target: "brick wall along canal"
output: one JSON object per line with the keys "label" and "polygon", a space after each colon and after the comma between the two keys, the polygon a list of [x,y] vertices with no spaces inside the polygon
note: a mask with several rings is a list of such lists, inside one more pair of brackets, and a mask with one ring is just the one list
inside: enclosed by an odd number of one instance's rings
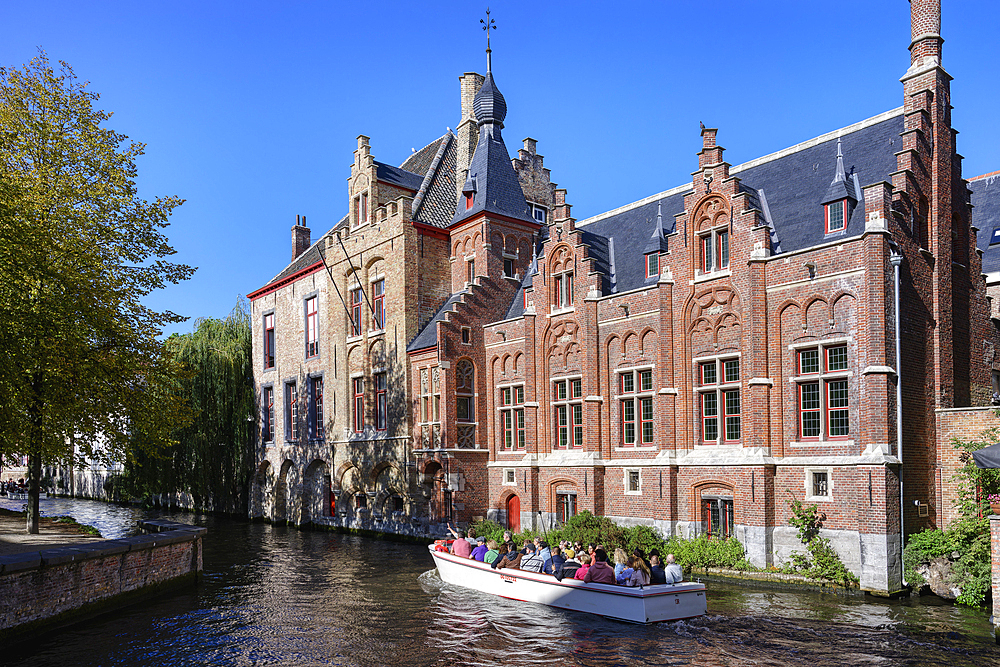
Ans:
{"label": "brick wall along canal", "polygon": [[[0,665],[252,665],[256,664],[380,666],[471,665],[843,665],[946,665],[956,667],[1000,664],[1000,649],[994,645],[987,614],[965,608],[909,601],[892,603],[809,593],[765,591],[711,583],[708,618],[644,628],[507,600],[439,584],[426,551],[421,546],[177,513],[168,518],[209,527],[204,546],[204,575],[200,584],[0,650]],[[43,514],[72,514],[82,521],[99,525],[108,537],[122,537],[142,512],[89,501],[43,500]],[[4,498],[0,506],[20,509]]]}

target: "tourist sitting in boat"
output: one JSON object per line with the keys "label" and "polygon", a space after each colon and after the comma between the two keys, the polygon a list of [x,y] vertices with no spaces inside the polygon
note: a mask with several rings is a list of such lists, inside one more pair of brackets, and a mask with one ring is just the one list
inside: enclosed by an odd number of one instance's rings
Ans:
{"label": "tourist sitting in boat", "polygon": [[536,551],[543,560],[543,564],[551,558],[551,550],[548,542],[544,540],[536,540]]}
{"label": "tourist sitting in boat", "polygon": [[471,556],[472,547],[466,539],[463,531],[457,531],[451,528],[449,523],[449,530],[455,537],[455,538],[452,544],[452,553],[456,556],[467,558]]}
{"label": "tourist sitting in boat", "polygon": [[499,555],[499,552],[497,544],[495,540],[490,540],[486,542],[487,550],[482,561],[488,564],[493,564]]}
{"label": "tourist sitting in boat", "polygon": [[555,575],[557,570],[560,570],[566,559],[562,554],[562,549],[559,545],[551,547],[551,557],[546,560],[543,569],[543,573]]}
{"label": "tourist sitting in boat", "polygon": [[683,571],[680,565],[675,562],[675,557],[672,553],[666,555],[666,568],[665,566],[666,583],[672,584],[679,583],[683,580]]}
{"label": "tourist sitting in boat", "polygon": [[650,561],[646,557],[645,553],[642,549],[637,547],[634,551],[632,555],[642,560],[645,564],[647,569],[651,568],[650,567]]}
{"label": "tourist sitting in boat", "polygon": [[659,556],[655,554],[650,556],[650,584],[666,584],[666,576],[665,571],[661,564]]}
{"label": "tourist sitting in boat", "polygon": [[503,543],[508,546],[508,551],[512,553],[512,552],[517,551],[517,547],[515,543],[512,538],[512,534],[509,530],[503,532]]}
{"label": "tourist sitting in boat", "polygon": [[607,562],[607,554],[603,549],[597,548],[594,553],[594,560],[587,572],[583,580],[586,583],[600,583],[613,585],[616,583],[615,579],[614,570]]}
{"label": "tourist sitting in boat", "polygon": [[581,564],[574,575],[574,578],[583,581],[589,569],[592,559],[587,553],[582,553],[577,557]]}
{"label": "tourist sitting in boat", "polygon": [[556,579],[560,581],[565,578],[575,578],[576,574],[582,566],[580,562],[574,558],[566,558],[563,563],[556,568],[554,568],[553,574]]}
{"label": "tourist sitting in boat", "polygon": [[625,586],[632,587],[639,587],[649,585],[651,581],[650,570],[643,559],[637,556],[632,556],[626,570],[630,571],[630,576],[624,583]]}
{"label": "tourist sitting in boat", "polygon": [[504,557],[511,553],[509,547],[509,545],[505,542],[497,547],[497,555],[491,563],[493,569],[497,569]]}
{"label": "tourist sitting in boat", "polygon": [[542,572],[545,561],[542,550],[536,548],[528,554],[524,555],[521,560],[519,567],[521,570],[535,572]]}
{"label": "tourist sitting in boat", "polygon": [[524,546],[521,551],[510,552],[504,557],[496,567],[496,569],[510,568],[511,569],[520,569],[522,560],[526,557],[534,552],[534,547],[533,543],[529,541],[525,541]]}
{"label": "tourist sitting in boat", "polygon": [[616,580],[620,583],[623,583],[622,578],[624,570],[627,568],[628,556],[624,549],[620,548],[616,548],[614,552],[614,572]]}
{"label": "tourist sitting in boat", "polygon": [[485,555],[489,548],[486,546],[484,537],[481,536],[477,538],[477,546],[472,549],[470,556],[471,558],[480,562],[484,562]]}

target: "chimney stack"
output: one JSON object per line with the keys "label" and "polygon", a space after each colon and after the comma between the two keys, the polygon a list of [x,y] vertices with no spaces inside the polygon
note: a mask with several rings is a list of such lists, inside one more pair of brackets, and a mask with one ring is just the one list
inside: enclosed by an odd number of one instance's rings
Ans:
{"label": "chimney stack", "polygon": [[311,245],[311,234],[310,230],[306,225],[306,215],[296,215],[296,224],[291,228],[292,236],[292,248],[293,252],[292,257],[293,261],[308,249]]}

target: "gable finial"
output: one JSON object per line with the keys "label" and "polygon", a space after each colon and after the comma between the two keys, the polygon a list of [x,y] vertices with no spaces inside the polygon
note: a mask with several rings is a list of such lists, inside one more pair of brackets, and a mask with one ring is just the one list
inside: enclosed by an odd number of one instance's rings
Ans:
{"label": "gable finial", "polygon": [[480,23],[483,24],[483,29],[487,34],[487,47],[486,51],[487,57],[487,72],[491,72],[491,59],[490,36],[490,31],[496,29],[495,21],[490,18],[490,9],[487,7],[486,15],[486,19],[480,19]]}
{"label": "gable finial", "polygon": [[837,143],[837,161],[834,182],[844,181],[846,180],[841,143],[841,139],[838,136]]}

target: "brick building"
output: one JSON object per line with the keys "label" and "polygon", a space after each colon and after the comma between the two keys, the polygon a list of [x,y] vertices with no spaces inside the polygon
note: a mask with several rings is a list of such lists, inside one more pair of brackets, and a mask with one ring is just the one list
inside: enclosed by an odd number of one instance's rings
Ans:
{"label": "brick building", "polygon": [[963,180],[950,119],[949,74],[942,68],[939,0],[912,0],[910,66],[903,76],[903,107],[738,166],[727,164],[715,129],[703,127],[691,181],[583,221],[573,219],[565,190],[555,188],[531,138],[512,160],[501,136],[507,109],[491,73],[461,76],[461,124],[396,167],[373,160],[367,137],[360,137],[348,184],[349,214],[314,244],[303,222],[293,227],[293,262],[252,295],[256,377],[261,393],[264,442],[252,513],[276,520],[358,522],[376,529],[407,531],[414,522],[467,521],[483,516],[520,528],[555,525],[583,508],[625,523],[654,525],[665,534],[738,536],[756,565],[779,564],[800,544],[787,522],[791,497],[818,504],[827,516],[824,532],[867,590],[890,595],[901,588],[900,533],[945,523],[950,510],[949,479],[956,463],[944,435],[982,421],[994,390],[996,330],[983,272],[1000,202],[993,179]]}

